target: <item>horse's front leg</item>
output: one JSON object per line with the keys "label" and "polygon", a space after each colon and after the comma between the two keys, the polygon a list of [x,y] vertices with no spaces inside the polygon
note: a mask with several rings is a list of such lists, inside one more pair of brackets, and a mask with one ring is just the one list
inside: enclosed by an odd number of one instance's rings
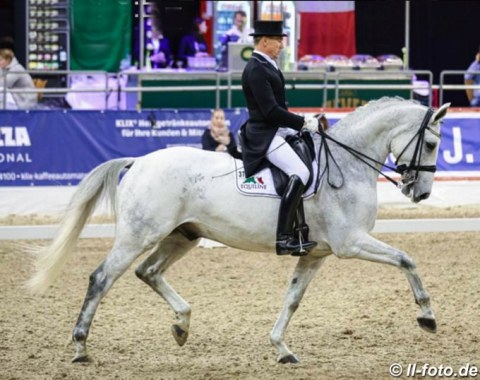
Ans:
{"label": "horse's front leg", "polygon": [[356,258],[381,263],[389,264],[399,268],[405,273],[414,295],[416,303],[421,307],[421,314],[417,319],[420,326],[424,330],[432,333],[436,332],[436,322],[434,314],[430,304],[430,297],[423,285],[419,275],[416,271],[416,266],[414,262],[406,253],[388,245],[374,238],[369,235],[365,234],[351,245],[343,248],[339,253],[335,253],[338,257],[349,258]]}
{"label": "horse's front leg", "polygon": [[316,257],[309,255],[300,258],[297,264],[287,291],[281,312],[270,334],[270,340],[272,344],[277,350],[279,354],[277,361],[281,363],[297,363],[299,360],[289,349],[284,340],[284,335],[291,318],[298,307],[306,289],[326,257]]}

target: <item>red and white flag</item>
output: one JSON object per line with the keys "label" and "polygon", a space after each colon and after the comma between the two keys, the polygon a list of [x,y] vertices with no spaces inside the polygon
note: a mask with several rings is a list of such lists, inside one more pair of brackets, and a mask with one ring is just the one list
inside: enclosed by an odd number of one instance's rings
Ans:
{"label": "red and white flag", "polygon": [[349,57],[356,54],[355,39],[355,1],[295,1],[296,8],[300,16],[300,25],[299,58],[308,54],[314,54],[321,55],[325,57],[332,54],[341,54]]}

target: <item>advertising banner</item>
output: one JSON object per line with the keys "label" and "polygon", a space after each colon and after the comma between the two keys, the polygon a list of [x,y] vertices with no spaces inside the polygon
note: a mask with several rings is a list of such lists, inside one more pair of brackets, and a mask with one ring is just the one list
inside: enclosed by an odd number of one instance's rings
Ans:
{"label": "advertising banner", "polygon": [[[201,148],[201,136],[209,125],[211,117],[211,110],[190,110],[132,111],[29,111],[0,111],[0,186],[62,186],[75,185],[96,166],[110,159],[129,156],[141,156],[156,150],[180,145]],[[442,136],[436,176],[480,178],[480,115],[473,113],[450,113],[444,120],[441,130]],[[239,128],[248,117],[247,109],[225,109],[227,123],[235,136]],[[332,127],[344,114],[328,113]],[[387,164],[394,165],[389,157]]]}
{"label": "advertising banner", "polygon": [[[480,113],[450,113],[444,118],[441,127],[441,140],[440,149],[437,162],[437,171],[436,176],[441,177],[476,178],[480,179]],[[333,114],[327,114],[331,126],[346,114]],[[386,164],[390,166],[395,166],[393,157],[390,155],[387,159]],[[390,172],[386,168],[384,172]]]}
{"label": "advertising banner", "polygon": [[[0,111],[0,186],[54,186],[75,185],[90,171],[99,164],[114,158],[130,156],[141,156],[156,150],[179,145],[201,148],[201,137],[210,124],[211,110],[166,110],[149,112],[123,111],[69,111],[63,112],[41,111]],[[227,125],[235,132],[247,118],[246,110],[233,110],[225,110]]]}

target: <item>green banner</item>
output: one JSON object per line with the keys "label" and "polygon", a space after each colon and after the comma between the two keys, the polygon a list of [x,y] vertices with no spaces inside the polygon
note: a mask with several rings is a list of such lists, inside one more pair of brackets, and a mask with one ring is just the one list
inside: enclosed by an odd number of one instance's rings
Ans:
{"label": "green banner", "polygon": [[70,0],[71,30],[71,70],[101,70],[111,72],[119,72],[120,62],[131,52],[132,8],[132,0]]}

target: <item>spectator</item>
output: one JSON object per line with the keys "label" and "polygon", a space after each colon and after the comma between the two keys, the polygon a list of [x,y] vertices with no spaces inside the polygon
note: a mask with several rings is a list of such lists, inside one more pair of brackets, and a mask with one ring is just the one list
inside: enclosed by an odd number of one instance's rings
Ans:
{"label": "spectator", "polygon": [[233,24],[231,28],[221,37],[220,41],[222,45],[222,67],[227,68],[228,64],[228,42],[245,43],[252,43],[253,41],[252,37],[249,35],[251,32],[250,28],[246,27],[247,14],[243,10],[239,10],[234,13],[233,20]]}
{"label": "spectator", "polygon": [[202,138],[202,149],[219,152],[228,152],[236,158],[241,158],[240,153],[237,152],[237,146],[233,135],[225,123],[225,112],[221,109],[215,109],[212,114],[210,127],[204,131]]}
{"label": "spectator", "polygon": [[173,62],[172,54],[168,38],[164,37],[160,30],[155,26],[153,24],[151,31],[150,40],[147,44],[147,49],[149,52],[149,58],[151,62],[151,68],[164,68],[172,66]]}
{"label": "spectator", "polygon": [[[1,72],[0,79],[0,89],[6,82],[6,87],[9,89],[24,89],[28,90],[36,88],[30,75],[26,71],[24,67],[17,60],[14,53],[14,43],[12,38],[5,37],[0,40],[0,68]],[[18,109],[31,109],[36,107],[37,103],[37,93],[31,92],[24,92],[20,93],[11,93],[12,96]]]}
{"label": "spectator", "polygon": [[252,37],[249,35],[252,31],[246,25],[247,15],[244,11],[240,10],[234,13],[233,19],[233,23],[232,27],[228,30],[222,38],[222,43],[234,42],[245,43],[252,43],[253,41]]}
{"label": "spectator", "polygon": [[178,58],[183,64],[186,67],[188,63],[188,57],[203,57],[208,56],[207,45],[204,35],[207,31],[207,26],[206,22],[203,18],[197,17],[194,21],[191,32],[187,35],[183,36],[180,42],[178,54]]}
{"label": "spectator", "polygon": [[[466,85],[480,85],[480,45],[476,54],[475,59],[471,64],[467,70],[464,77]],[[467,97],[472,107],[480,107],[480,89],[466,89]]]}

